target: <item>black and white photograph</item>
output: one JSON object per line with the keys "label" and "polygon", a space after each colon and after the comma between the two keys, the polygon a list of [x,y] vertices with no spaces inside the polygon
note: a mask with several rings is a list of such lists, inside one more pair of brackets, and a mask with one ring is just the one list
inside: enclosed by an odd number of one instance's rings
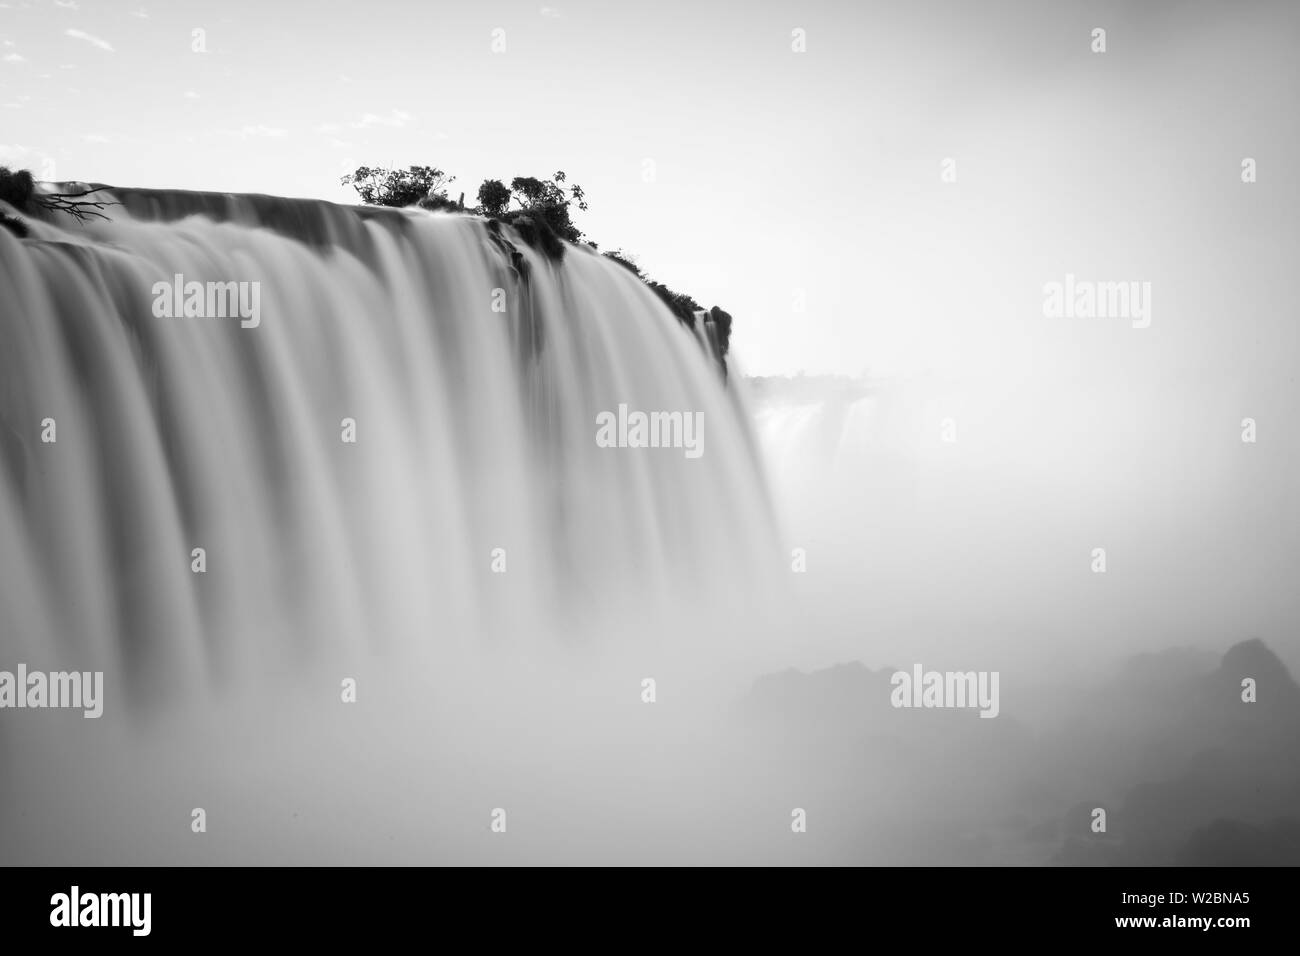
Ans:
{"label": "black and white photograph", "polygon": [[[1288,0],[656,0],[5,0],[0,3],[0,870],[3,922],[73,944],[200,937],[205,911],[185,886],[246,884],[369,913],[366,894],[443,879],[417,870],[564,868],[551,888],[562,896],[643,868],[682,870],[682,892],[716,895],[702,869],[812,869],[920,903],[906,884],[1012,894],[1063,886],[1054,933],[1247,942],[1267,924],[1257,881],[1300,864],[1300,323],[1300,6]],[[1008,910],[987,915],[1005,942],[1019,939]],[[946,891],[913,912],[942,923]]]}

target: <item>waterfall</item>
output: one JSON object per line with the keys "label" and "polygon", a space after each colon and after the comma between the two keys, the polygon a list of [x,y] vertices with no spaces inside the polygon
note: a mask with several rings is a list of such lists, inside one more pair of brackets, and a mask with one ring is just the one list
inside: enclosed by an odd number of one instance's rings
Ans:
{"label": "waterfall", "polygon": [[[724,376],[705,321],[687,329],[632,273],[584,246],[570,246],[559,263],[534,250],[514,231],[468,216],[243,195],[110,188],[110,221],[83,224],[53,215],[31,222],[27,240],[0,229],[0,647],[5,663],[106,672],[109,687],[133,701],[220,685],[252,670],[284,670],[324,654],[434,654],[447,661],[491,649],[545,656],[612,642],[674,638],[705,643],[729,639],[719,622],[754,607],[782,566],[739,375]],[[694,459],[678,448],[599,447],[597,417],[621,408],[700,415],[703,453]],[[680,622],[711,621],[686,638]],[[191,282],[207,291],[189,309]],[[256,304],[256,321],[233,306]]]}

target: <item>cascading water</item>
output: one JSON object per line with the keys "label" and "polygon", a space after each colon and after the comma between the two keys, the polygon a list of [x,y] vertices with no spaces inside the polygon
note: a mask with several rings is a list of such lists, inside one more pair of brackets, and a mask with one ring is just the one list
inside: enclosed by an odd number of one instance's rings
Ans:
{"label": "cascading water", "polygon": [[[29,847],[87,807],[51,807],[49,793],[114,787],[118,766],[169,766],[175,779],[234,789],[282,759],[321,746],[320,728],[340,719],[339,675],[365,673],[375,657],[391,664],[384,679],[361,683],[371,702],[415,689],[402,706],[367,719],[366,748],[404,722],[435,725],[430,740],[471,719],[501,720],[507,739],[529,721],[598,727],[607,717],[570,713],[558,699],[635,697],[654,653],[673,646],[689,672],[721,648],[755,644],[782,565],[738,375],[725,376],[706,321],[688,331],[634,274],[585,247],[570,245],[559,263],[530,248],[513,229],[466,216],[331,205],[327,202],[132,189],[109,191],[111,222],[29,221],[29,239],[0,230],[0,652],[0,667],[105,672],[106,719],[72,726],[49,716],[32,741],[7,735],[11,764],[48,763],[0,799],[30,812],[17,844]],[[597,417],[625,410],[701,416],[695,449],[599,446]],[[610,685],[584,676],[548,690],[550,704],[483,661],[508,659],[555,673],[609,653],[635,662]],[[175,807],[145,784],[105,797],[132,841]],[[226,845],[233,859],[279,839],[257,804],[242,808],[246,842]],[[458,739],[441,751],[489,752],[508,765],[503,742]],[[191,727],[175,716],[197,699],[208,722]],[[270,714],[285,697],[310,703],[279,714],[280,747]],[[255,772],[233,739],[260,739]],[[113,846],[114,860],[139,858],[126,836]],[[179,739],[168,738],[153,714],[172,714]],[[466,718],[467,700],[496,694]],[[389,753],[399,780],[412,764]],[[186,757],[202,739],[208,757]],[[61,778],[51,751],[70,764]],[[204,293],[187,308],[191,282]]]}
{"label": "cascading water", "polygon": [[[399,645],[503,639],[579,609],[585,617],[636,599],[654,607],[754,585],[745,568],[769,545],[770,526],[745,414],[735,387],[724,390],[701,321],[694,342],[637,278],[587,248],[572,247],[557,265],[511,234],[518,261],[481,219],[245,196],[120,190],[121,209],[108,224],[34,223],[30,240],[0,235],[2,357],[4,468],[0,500],[6,640],[46,654],[56,647],[81,669],[121,667],[130,680],[201,678],[271,655],[353,644]],[[598,413],[630,408],[703,414],[702,457],[692,461],[678,449],[600,449],[594,439]],[[259,324],[229,317],[170,316],[172,295],[154,289],[191,283],[257,283]],[[191,570],[194,548],[204,548],[206,572]],[[45,420],[56,423],[56,442],[42,442]]]}

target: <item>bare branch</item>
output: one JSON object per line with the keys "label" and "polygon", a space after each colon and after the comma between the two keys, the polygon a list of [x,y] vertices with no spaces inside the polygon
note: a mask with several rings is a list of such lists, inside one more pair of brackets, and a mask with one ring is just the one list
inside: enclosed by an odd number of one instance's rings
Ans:
{"label": "bare branch", "polygon": [[100,190],[91,190],[86,192],[71,194],[51,194],[33,197],[32,202],[39,207],[47,210],[67,213],[83,224],[90,219],[109,220],[108,216],[99,211],[110,205],[122,205],[114,201],[90,201],[77,198]]}

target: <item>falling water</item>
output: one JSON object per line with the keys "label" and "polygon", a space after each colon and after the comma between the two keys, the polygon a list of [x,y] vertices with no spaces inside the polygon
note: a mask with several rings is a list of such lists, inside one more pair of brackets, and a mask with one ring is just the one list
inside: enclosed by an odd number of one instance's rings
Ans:
{"label": "falling water", "polygon": [[[3,470],[0,474],[0,580],[6,648],[85,670],[119,671],[135,689],[208,682],[275,658],[366,645],[383,649],[551,641],[637,607],[636,617],[724,597],[742,606],[771,547],[769,517],[740,392],[725,382],[706,321],[686,330],[635,276],[584,246],[571,246],[559,264],[477,218],[252,196],[118,189],[110,223],[36,222],[27,241],[0,234],[5,293],[0,300]],[[702,457],[692,460],[679,449],[608,449],[595,444],[597,414],[630,408],[703,414]],[[155,284],[172,285],[179,281],[258,283],[261,318],[157,316]],[[204,549],[205,572],[192,571],[195,548]],[[41,440],[47,419],[57,428],[54,443]],[[344,441],[345,418],[355,423],[354,442]]]}
{"label": "falling water", "polygon": [[[564,812],[597,800],[592,826],[625,795],[622,783],[592,785],[593,768],[623,764],[635,775],[675,752],[653,786],[711,760],[698,752],[701,707],[725,708],[727,696],[688,688],[719,673],[742,685],[756,672],[734,667],[780,625],[771,612],[784,568],[740,377],[719,352],[717,331],[702,313],[689,329],[631,272],[587,247],[571,244],[558,262],[533,249],[514,229],[469,216],[252,196],[111,189],[110,222],[35,219],[25,240],[0,229],[0,669],[103,671],[105,718],[8,710],[1,725],[0,838],[10,861],[229,861],[424,858],[426,843],[396,843],[384,828],[440,808],[448,817],[423,829],[447,857],[483,859],[463,821],[508,797],[519,813]],[[598,416],[620,410],[681,413],[703,423],[694,448],[598,445]],[[171,290],[194,282],[247,291],[246,309],[187,316]],[[645,678],[658,679],[668,700],[655,735],[671,731],[678,746],[665,752],[640,711]],[[209,806],[225,835],[211,846],[190,840],[189,812]],[[688,812],[675,790],[637,796],[637,811]],[[521,854],[555,859],[554,830]],[[347,679],[357,679],[356,707],[340,700]],[[589,838],[584,852],[604,852],[604,835]],[[637,837],[653,853],[653,826]]]}

